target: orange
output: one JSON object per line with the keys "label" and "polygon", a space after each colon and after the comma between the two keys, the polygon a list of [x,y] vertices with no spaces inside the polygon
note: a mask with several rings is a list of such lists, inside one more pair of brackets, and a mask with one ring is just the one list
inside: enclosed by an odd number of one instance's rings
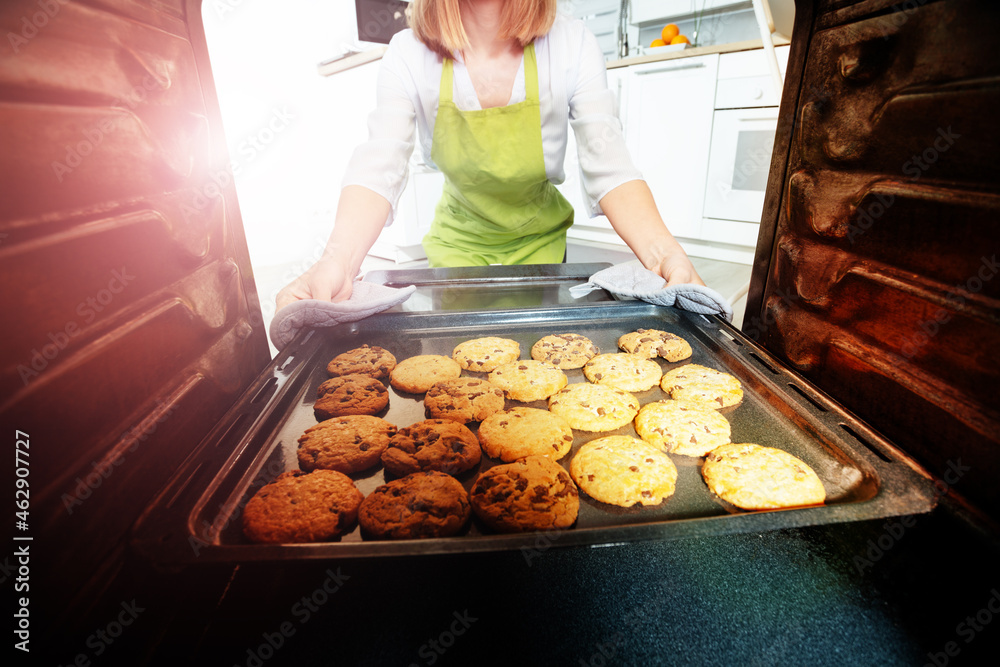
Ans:
{"label": "orange", "polygon": [[664,26],[661,32],[661,37],[665,44],[670,44],[672,39],[679,35],[679,29],[677,25],[672,23]]}
{"label": "orange", "polygon": [[667,43],[663,40],[658,38],[653,40],[650,44],[650,48],[654,47],[665,46],[666,44]]}
{"label": "orange", "polygon": [[681,44],[679,43],[689,44],[690,42],[688,38],[684,35],[677,35],[671,39],[670,44]]}

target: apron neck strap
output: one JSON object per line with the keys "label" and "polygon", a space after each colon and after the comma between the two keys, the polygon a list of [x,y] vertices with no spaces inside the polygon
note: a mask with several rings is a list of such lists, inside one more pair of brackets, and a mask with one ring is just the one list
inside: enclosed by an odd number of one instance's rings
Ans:
{"label": "apron neck strap", "polygon": [[[527,100],[539,100],[539,89],[537,65],[534,42],[524,47],[524,63],[525,91]],[[442,64],[442,71],[439,98],[439,103],[451,103],[453,99],[453,59],[445,58]]]}

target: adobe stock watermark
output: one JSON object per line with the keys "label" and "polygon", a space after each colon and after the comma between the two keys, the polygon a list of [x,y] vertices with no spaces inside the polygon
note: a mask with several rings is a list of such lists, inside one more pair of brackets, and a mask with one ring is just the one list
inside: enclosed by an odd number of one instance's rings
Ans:
{"label": "adobe stock watermark", "polygon": [[[993,587],[990,591],[990,596],[984,605],[973,615],[968,616],[957,624],[954,631],[955,635],[963,640],[965,647],[972,643],[981,632],[994,621],[994,616],[1000,613],[1000,591]],[[955,640],[950,640],[943,646],[941,651],[932,651],[927,653],[928,662],[924,663],[924,667],[946,667],[953,659],[961,654],[964,647]]]}
{"label": "adobe stock watermark", "polygon": [[875,20],[884,40],[889,40],[904,24],[910,20],[911,15],[908,11],[924,5],[929,1],[927,0],[907,0],[904,2],[895,4],[891,6],[891,12],[878,17]]}
{"label": "adobe stock watermark", "polygon": [[448,625],[437,637],[430,639],[418,649],[418,656],[423,659],[423,663],[411,663],[409,667],[420,667],[421,664],[430,666],[435,664],[456,642],[458,637],[463,636],[479,618],[470,615],[467,609],[461,612],[453,611],[453,619]]}
{"label": "adobe stock watermark", "polygon": [[[342,573],[339,566],[336,571],[328,568],[325,573],[325,579],[316,589],[293,604],[289,610],[289,615],[297,621],[298,625],[289,620],[282,621],[274,630],[261,633],[261,644],[246,649],[246,658],[241,664],[245,667],[261,667],[276,654],[297,631],[300,627],[304,625],[329,602],[330,598],[339,591],[350,577]],[[235,663],[232,667],[241,667],[240,663]]]}
{"label": "adobe stock watermark", "polygon": [[91,657],[97,658],[103,655],[124,633],[125,629],[133,625],[145,608],[138,606],[136,599],[132,599],[129,603],[123,600],[120,604],[120,610],[114,618],[102,627],[96,629],[85,641],[85,645],[91,651],[80,651],[71,662],[66,663],[66,667],[89,667],[92,663]]}
{"label": "adobe stock watermark", "polygon": [[[875,564],[903,538],[907,530],[915,525],[917,520],[915,516],[910,515],[887,520],[884,525],[882,534],[878,538],[868,540],[864,555],[855,555],[852,560],[857,571],[862,574],[868,569],[873,569]],[[960,458],[947,461],[948,469],[942,474],[942,478],[934,481],[935,493],[938,499],[948,493],[950,489],[958,483],[966,473],[973,469],[969,466],[963,465]]]}
{"label": "adobe stock watermark", "polygon": [[19,54],[21,49],[45,29],[60,11],[62,7],[68,4],[70,0],[35,0],[34,4],[39,10],[20,16],[20,30],[16,33],[9,30],[7,34],[8,41],[14,53]]}
{"label": "adobe stock watermark", "polygon": [[[131,116],[125,115],[115,117],[108,115],[81,132],[81,139],[72,144],[64,145],[65,156],[63,161],[53,161],[50,165],[58,182],[62,183],[64,179],[83,163],[85,158],[91,154]],[[111,108],[123,111],[131,111],[146,100],[149,94],[157,89],[164,90],[169,86],[169,77],[159,77],[152,74],[146,74],[140,85],[134,85],[127,95],[116,99],[111,103]]]}
{"label": "adobe stock watermark", "polygon": [[365,41],[371,41],[371,38],[378,36],[384,28],[403,20],[403,10],[400,9],[392,11],[384,7],[379,9],[372,8],[367,10],[365,16],[359,18],[359,23],[361,27],[361,31],[359,35],[359,39]]}
{"label": "adobe stock watermark", "polygon": [[[18,364],[17,369],[22,381],[25,386],[39,377],[69,344],[71,340],[82,333],[83,328],[77,319],[67,320],[63,328],[47,333],[48,342],[31,349],[27,363]],[[110,272],[111,277],[106,287],[79,303],[75,310],[85,326],[91,324],[114,300],[136,277],[128,272],[125,266]]]}
{"label": "adobe stock watermark", "polygon": [[180,207],[184,219],[188,221],[209,207],[214,200],[222,199],[225,188],[229,187],[243,168],[254,160],[271,146],[276,138],[290,126],[295,117],[285,106],[271,110],[271,114],[259,129],[245,136],[237,147],[237,153],[243,159],[232,159],[228,165],[218,169],[204,180],[200,185],[195,187],[193,197],[187,202],[183,202]]}
{"label": "adobe stock watermark", "polygon": [[533,547],[521,546],[520,549],[521,553],[525,560],[527,566],[531,567],[534,559],[542,555],[554,546],[562,536],[566,534],[565,529],[559,529],[551,528],[543,532],[536,532]]}
{"label": "adobe stock watermark", "polygon": [[[962,135],[953,131],[952,126],[946,128],[938,127],[936,138],[918,155],[914,155],[900,166],[902,174],[909,177],[909,182],[916,182],[949,150]],[[859,208],[856,213],[855,220],[848,228],[847,240],[853,245],[857,238],[869,230],[892,206],[895,202],[895,195],[890,193],[884,194],[879,192],[875,194],[876,201],[872,201],[863,209]]]}
{"label": "adobe stock watermark", "polygon": [[117,453],[109,459],[91,462],[91,471],[83,477],[77,477],[73,492],[62,494],[61,499],[68,514],[72,515],[75,508],[91,497],[125,460],[127,454],[121,450],[127,444],[127,453],[132,453],[156,431],[159,425],[168,420],[173,413],[173,408],[157,399],[157,407],[152,413],[152,417],[130,427],[121,436],[122,446],[115,446]]}
{"label": "adobe stock watermark", "polygon": [[[945,298],[954,309],[958,309],[965,303],[966,299],[960,292],[973,295],[982,291],[987,283],[1000,271],[1000,265],[997,261],[995,253],[989,257],[981,256],[981,264],[976,273],[963,284],[955,285],[953,289],[949,291]],[[918,326],[920,330],[907,338],[899,348],[904,358],[911,359],[942,330],[942,325],[946,324],[953,318],[947,308],[942,307],[935,311],[933,316],[921,322]]]}

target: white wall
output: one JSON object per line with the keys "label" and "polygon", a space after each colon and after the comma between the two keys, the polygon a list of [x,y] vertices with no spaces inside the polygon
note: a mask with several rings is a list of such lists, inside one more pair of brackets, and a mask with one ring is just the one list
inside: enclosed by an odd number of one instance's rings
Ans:
{"label": "white wall", "polygon": [[345,46],[355,42],[357,33],[353,2],[324,0],[204,0],[203,13],[214,77],[220,100],[230,157],[234,162],[236,186],[253,265],[257,267],[296,262],[315,254],[330,232],[344,170],[355,145],[367,135],[366,117],[375,104],[376,62],[328,77],[318,75],[317,64],[342,52]]}

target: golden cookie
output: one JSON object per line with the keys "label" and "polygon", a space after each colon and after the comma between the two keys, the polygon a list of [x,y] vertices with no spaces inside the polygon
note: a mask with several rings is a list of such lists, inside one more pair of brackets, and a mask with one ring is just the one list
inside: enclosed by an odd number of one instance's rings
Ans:
{"label": "golden cookie", "polygon": [[679,400],[688,400],[709,404],[715,409],[736,405],[742,401],[743,393],[740,382],[733,376],[716,370],[695,364],[687,364],[664,373],[660,383],[661,389],[673,398]]}
{"label": "golden cookie", "polygon": [[516,341],[498,337],[483,337],[466,341],[456,346],[453,351],[452,358],[464,369],[476,372],[489,372],[502,364],[517,360],[520,355],[520,346]]}
{"label": "golden cookie", "polygon": [[796,457],[782,450],[748,443],[742,444],[726,444],[712,450],[707,456],[702,468],[702,475],[710,490],[724,501],[741,508],[753,510],[803,506],[822,504],[826,496],[822,482],[811,467]]}
{"label": "golden cookie", "polygon": [[440,381],[432,386],[425,394],[424,403],[427,414],[431,418],[452,420],[463,423],[481,421],[494,413],[503,409],[505,404],[503,391],[488,381],[473,377],[461,377],[456,379]]}
{"label": "golden cookie", "polygon": [[568,528],[576,521],[579,509],[579,493],[568,473],[557,463],[545,457],[530,456],[512,463],[495,466],[482,473],[473,484],[470,493],[471,504],[476,514],[484,523],[501,532],[519,532],[537,530]]}
{"label": "golden cookie", "polygon": [[401,391],[411,393],[425,393],[435,383],[442,380],[459,378],[461,374],[461,366],[451,358],[443,355],[418,355],[399,362],[390,374],[390,382],[391,386]]}
{"label": "golden cookie", "polygon": [[483,449],[488,456],[510,462],[527,456],[536,455],[545,456],[557,461],[571,451],[573,440],[572,429],[564,419],[553,413],[546,410],[524,407],[518,407],[506,411],[495,413],[483,421],[479,427],[478,434]]}
{"label": "golden cookie", "polygon": [[652,329],[637,329],[639,330],[621,336],[618,341],[619,348],[627,352],[642,355],[648,358],[659,356],[671,362],[675,362],[688,358],[692,355],[692,348],[686,340],[669,332]]}
{"label": "golden cookie", "polygon": [[530,402],[547,398],[567,385],[568,381],[566,374],[551,364],[535,360],[519,360],[501,365],[489,373],[489,381],[502,389],[509,399],[524,402]]}
{"label": "golden cookie", "polygon": [[571,461],[570,472],[580,489],[598,501],[628,508],[638,503],[644,505],[656,505],[674,493],[677,479],[677,468],[665,453],[646,443],[633,437],[616,435],[599,438],[584,444]]}
{"label": "golden cookie", "polygon": [[561,369],[573,369],[580,368],[589,360],[598,354],[599,350],[589,339],[579,334],[571,333],[544,336],[531,347],[531,355],[532,359],[549,363]]}
{"label": "golden cookie", "polygon": [[647,404],[642,407],[634,421],[636,431],[643,440],[669,453],[698,457],[703,456],[716,447],[730,442],[730,425],[728,420],[717,411],[702,403],[687,401],[665,400]]}
{"label": "golden cookie", "polygon": [[648,390],[656,386],[662,375],[661,368],[657,362],[638,354],[623,353],[599,354],[587,362],[583,369],[584,374],[590,382],[612,386],[630,392],[639,392]]}
{"label": "golden cookie", "polygon": [[633,395],[623,390],[610,386],[585,383],[577,383],[569,385],[548,399],[549,410],[565,419],[573,429],[595,432],[613,430],[626,425],[635,417],[639,409],[639,402]]}

